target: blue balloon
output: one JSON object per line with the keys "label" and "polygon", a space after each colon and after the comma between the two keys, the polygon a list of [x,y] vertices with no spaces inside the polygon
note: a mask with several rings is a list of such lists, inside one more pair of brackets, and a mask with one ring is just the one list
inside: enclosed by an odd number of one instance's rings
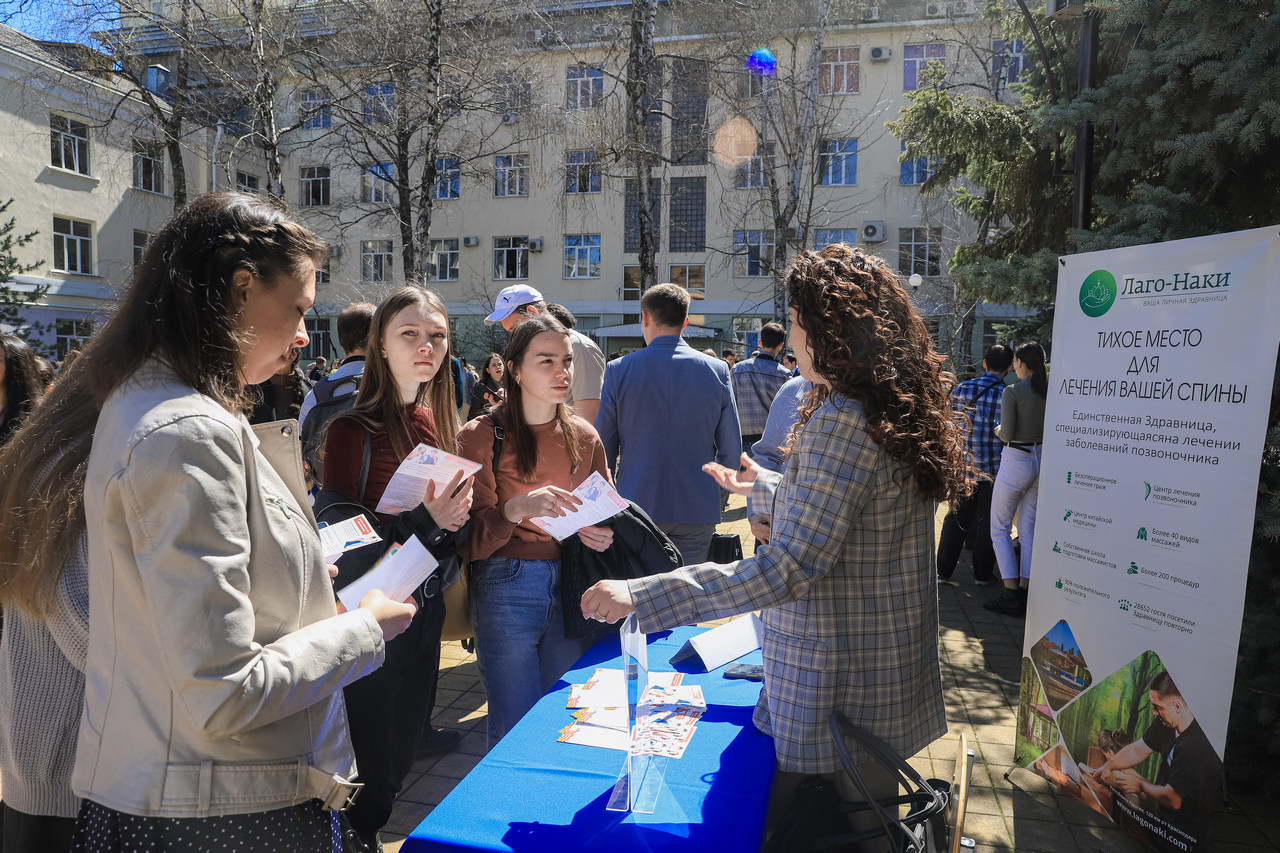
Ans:
{"label": "blue balloon", "polygon": [[747,71],[764,76],[771,77],[776,73],[776,60],[772,52],[767,48],[761,48],[752,52],[745,62],[745,67]]}

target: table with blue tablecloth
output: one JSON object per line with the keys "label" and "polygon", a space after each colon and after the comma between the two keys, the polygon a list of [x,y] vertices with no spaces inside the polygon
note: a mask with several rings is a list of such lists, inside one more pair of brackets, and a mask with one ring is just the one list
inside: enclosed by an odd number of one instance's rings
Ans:
{"label": "table with blue tablecloth", "polygon": [[[750,720],[761,687],[758,682],[723,679],[723,668],[700,674],[684,662],[673,666],[667,662],[699,627],[649,635],[648,659],[650,671],[685,671],[685,683],[701,685],[708,706],[682,758],[669,760],[654,814],[606,811],[606,804],[626,756],[622,751],[556,742],[559,730],[573,721],[566,706],[570,684],[585,682],[597,667],[622,669],[619,640],[613,634],[594,647],[561,680],[457,786],[406,839],[402,853],[433,851],[554,851],[602,849],[615,853],[630,851],[756,850],[760,847],[774,765],[773,741],[757,731]],[[758,650],[734,663],[760,663]]]}

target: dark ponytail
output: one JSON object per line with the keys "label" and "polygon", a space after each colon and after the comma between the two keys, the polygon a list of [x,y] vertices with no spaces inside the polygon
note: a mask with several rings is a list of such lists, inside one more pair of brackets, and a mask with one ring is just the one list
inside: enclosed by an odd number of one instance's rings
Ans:
{"label": "dark ponytail", "polygon": [[1032,390],[1039,396],[1043,398],[1047,397],[1048,385],[1046,363],[1046,357],[1043,347],[1037,342],[1031,341],[1019,345],[1015,350],[1015,357],[1032,370],[1031,379]]}

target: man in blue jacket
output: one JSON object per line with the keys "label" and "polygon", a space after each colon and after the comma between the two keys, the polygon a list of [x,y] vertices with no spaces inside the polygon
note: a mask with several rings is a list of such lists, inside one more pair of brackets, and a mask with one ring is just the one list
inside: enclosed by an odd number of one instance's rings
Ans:
{"label": "man in blue jacket", "polygon": [[641,300],[641,328],[647,347],[607,364],[599,409],[595,422],[621,495],[638,503],[680,550],[684,566],[705,562],[720,514],[720,490],[714,481],[700,470],[703,464],[713,460],[736,469],[741,451],[740,429],[728,366],[691,348],[680,336],[688,320],[689,294],[675,284],[659,284],[646,291]]}

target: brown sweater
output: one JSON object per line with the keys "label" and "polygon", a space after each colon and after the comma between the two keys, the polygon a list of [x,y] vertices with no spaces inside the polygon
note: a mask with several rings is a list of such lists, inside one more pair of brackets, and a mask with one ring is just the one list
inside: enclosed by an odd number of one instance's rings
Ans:
{"label": "brown sweater", "polygon": [[594,428],[584,419],[573,416],[578,431],[581,462],[576,472],[570,472],[570,464],[561,429],[556,421],[531,427],[537,439],[539,463],[534,479],[528,482],[521,480],[517,471],[514,451],[505,443],[498,466],[496,484],[492,466],[493,432],[489,418],[473,419],[463,427],[458,436],[460,455],[479,463],[483,466],[474,478],[474,498],[471,514],[471,534],[465,550],[468,559],[475,560],[498,556],[518,559],[547,560],[560,559],[560,543],[525,518],[518,524],[510,523],[502,512],[507,501],[547,485],[554,485],[571,491],[583,482],[595,470],[612,482],[607,466],[603,446]]}

